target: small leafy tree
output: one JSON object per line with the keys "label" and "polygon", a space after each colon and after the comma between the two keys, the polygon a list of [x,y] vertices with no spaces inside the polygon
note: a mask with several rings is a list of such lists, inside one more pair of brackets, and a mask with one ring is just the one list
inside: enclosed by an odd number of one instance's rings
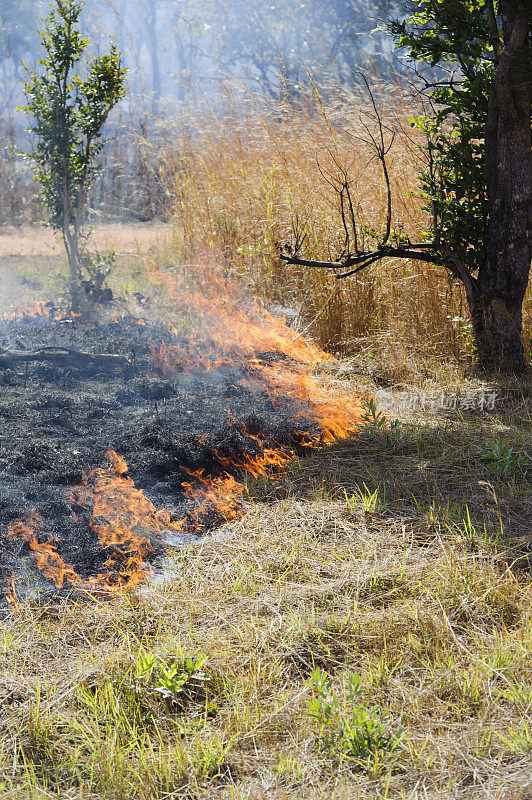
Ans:
{"label": "small leafy tree", "polygon": [[49,213],[50,226],[62,233],[69,264],[69,285],[72,312],[80,313],[82,305],[81,274],[79,243],[85,217],[88,193],[99,169],[97,158],[103,147],[102,130],[110,112],[125,93],[125,69],[122,65],[120,54],[113,44],[107,54],[94,58],[87,66],[85,79],[74,73],[75,66],[81,61],[89,42],[81,34],[77,26],[82,12],[83,0],[54,0],[54,7],[47,18],[45,29],[40,33],[46,56],[37,63],[43,69],[42,74],[29,71],[29,77],[25,84],[27,104],[23,109],[31,115],[33,122],[31,129],[37,141],[28,156],[34,165],[36,177],[41,186],[42,201]]}
{"label": "small leafy tree", "polygon": [[420,232],[416,241],[394,235],[391,188],[385,161],[393,140],[380,118],[372,96],[378,131],[372,140],[377,157],[381,162],[388,195],[385,229],[373,236],[372,247],[360,246],[351,198],[352,187],[345,174],[337,186],[347,242],[338,260],[318,262],[302,258],[300,252],[304,238],[298,237],[293,253],[280,255],[288,263],[319,266],[339,271],[337,277],[347,277],[383,258],[407,258],[440,265],[464,286],[472,321],[480,364],[485,368],[519,372],[526,367],[522,335],[522,306],[528,282],[532,253],[532,171],[531,167],[532,45],[532,4],[527,0],[416,0],[411,19],[390,24],[398,45],[406,51],[413,63],[438,68],[439,79],[421,82],[432,112],[414,122],[427,136],[427,167],[420,176],[432,226]]}

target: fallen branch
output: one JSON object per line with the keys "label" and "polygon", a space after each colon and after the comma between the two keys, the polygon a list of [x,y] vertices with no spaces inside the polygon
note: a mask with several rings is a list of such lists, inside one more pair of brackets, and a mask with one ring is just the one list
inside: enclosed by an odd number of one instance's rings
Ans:
{"label": "fallen branch", "polygon": [[45,361],[64,366],[75,366],[80,367],[99,366],[111,369],[123,368],[130,362],[126,356],[115,354],[92,354],[64,347],[55,347],[49,346],[32,351],[16,350],[7,350],[0,348],[0,367],[12,367],[19,363],[38,361]]}

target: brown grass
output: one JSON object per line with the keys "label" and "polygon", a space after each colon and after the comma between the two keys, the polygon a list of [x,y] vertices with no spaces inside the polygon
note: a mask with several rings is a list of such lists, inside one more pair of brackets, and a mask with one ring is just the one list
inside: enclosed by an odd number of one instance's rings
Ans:
{"label": "brown grass", "polygon": [[[339,252],[343,236],[336,199],[320,171],[339,172],[335,162],[350,170],[359,225],[382,229],[385,217],[385,198],[381,173],[368,145],[364,126],[373,127],[368,117],[367,100],[359,96],[319,98],[314,93],[278,106],[228,96],[222,113],[206,108],[196,109],[195,115],[169,125],[161,152],[161,170],[170,195],[168,208],[174,213],[180,235],[179,256],[187,262],[205,258],[238,275],[259,295],[298,311],[298,324],[313,334],[324,348],[341,353],[359,353],[379,340],[378,357],[394,361],[398,377],[414,352],[417,358],[452,360],[467,367],[473,362],[471,328],[463,292],[458,285],[451,286],[443,269],[414,262],[382,262],[348,281],[338,282],[328,272],[283,265],[277,257],[279,245],[290,241],[296,214],[308,231],[307,255],[322,258]],[[414,237],[429,224],[417,193],[419,168],[424,158],[407,120],[418,112],[398,88],[380,87],[379,100],[385,123],[399,132],[389,159],[394,196],[394,224]],[[529,293],[525,306],[524,325],[527,342],[532,330],[532,297]]]}
{"label": "brown grass", "polygon": [[[520,800],[530,775],[532,678],[529,577],[512,574],[504,557],[493,553],[481,536],[473,543],[441,514],[426,523],[365,512],[361,503],[349,496],[342,501],[288,500],[252,508],[245,519],[225,529],[225,535],[197,544],[176,556],[172,580],[114,605],[69,602],[33,603],[1,625],[3,667],[0,686],[4,714],[0,722],[3,770],[0,797],[9,799],[158,800],[344,798],[480,798]],[[350,676],[358,672],[362,681],[361,706],[376,707],[393,732],[404,728],[407,734],[396,751],[373,756],[359,764],[342,759],[340,750],[328,744],[307,711],[313,691],[306,681],[316,667],[331,675],[341,703]],[[207,659],[203,677],[184,694],[166,697],[155,688],[161,668],[203,654]],[[156,667],[138,676],[139,655],[155,654]]]}
{"label": "brown grass", "polygon": [[[171,237],[171,227],[162,223],[151,224],[124,224],[114,223],[95,226],[90,239],[90,248],[102,252],[115,251],[117,255],[131,254],[141,256],[160,251]],[[19,227],[9,226],[0,229],[0,259],[10,258],[23,259],[44,256],[55,257],[64,255],[64,246],[60,236],[48,228],[27,225]]]}
{"label": "brown grass", "polygon": [[[398,436],[372,425],[355,438],[297,461],[276,482],[249,482],[249,510],[245,518],[169,559],[167,579],[111,604],[77,598],[33,600],[0,623],[0,751],[2,800],[339,800],[530,800],[532,662],[530,556],[530,385],[512,381],[500,387],[495,413],[402,418]],[[462,379],[471,344],[466,323],[451,323],[448,317],[465,316],[460,293],[435,271],[413,264],[383,265],[343,287],[321,274],[284,269],[275,256],[277,242],[289,239],[294,210],[308,215],[312,253],[323,252],[323,242],[339,240],[332,201],[322,187],[314,156],[325,163],[332,136],[323,115],[286,108],[265,118],[263,110],[249,104],[218,122],[206,110],[188,134],[183,125],[172,131],[162,161],[177,219],[178,267],[167,254],[153,257],[162,268],[191,270],[200,258],[231,271],[270,300],[299,308],[299,324],[335,350],[344,347],[352,356],[329,367],[359,394],[398,384],[472,391],[491,388],[476,378]],[[339,704],[345,704],[350,676],[361,675],[361,707],[375,707],[393,733],[403,727],[407,735],[394,752],[374,753],[360,764],[344,759],[336,727],[332,744],[307,712],[314,691],[306,682],[316,667],[331,675]],[[393,167],[407,227],[423,220],[417,200],[406,193],[416,180],[412,147],[404,136]],[[357,111],[346,101],[333,113],[337,152],[362,173],[364,149],[350,134],[357,124]],[[161,693],[161,674],[199,655],[207,657],[202,673],[184,692]],[[382,222],[382,194],[372,165],[358,183],[358,199],[374,225]],[[122,261],[117,279],[141,286],[148,250],[134,262]],[[32,291],[43,290],[42,274],[32,274]],[[139,659],[154,656],[152,667],[142,672]],[[530,299],[524,319],[530,332]]]}

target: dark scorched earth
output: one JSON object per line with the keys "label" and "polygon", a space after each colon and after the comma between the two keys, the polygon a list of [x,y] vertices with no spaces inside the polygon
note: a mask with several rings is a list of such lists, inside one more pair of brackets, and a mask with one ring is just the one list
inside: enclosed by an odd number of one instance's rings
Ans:
{"label": "dark scorched earth", "polygon": [[[129,476],[155,506],[169,509],[181,520],[192,502],[184,496],[183,482],[191,482],[190,472],[202,469],[213,478],[228,471],[238,477],[238,468],[231,470],[221,459],[239,460],[244,454],[257,455],[261,446],[245,432],[259,436],[266,446],[297,448],[303,434],[318,434],[318,425],[301,413],[301,403],[283,396],[273,402],[267,389],[243,357],[218,368],[181,371],[179,364],[162,374],[155,371],[150,353],[164,342],[174,343],[179,340],[162,324],[142,325],[127,320],[102,324],[56,321],[47,317],[32,317],[0,322],[0,346],[1,350],[33,351],[45,347],[66,347],[89,353],[123,354],[129,361],[118,368],[86,361],[62,363],[31,361],[0,367],[0,580],[3,586],[11,574],[30,570],[34,560],[25,541],[8,536],[9,526],[36,511],[42,519],[38,532],[39,541],[52,540],[61,557],[85,579],[99,572],[108,555],[89,526],[91,509],[77,508],[74,516],[68,493],[97,467],[106,466],[106,452],[113,449],[127,461]],[[277,353],[255,354],[255,358],[268,362],[285,358]],[[215,512],[204,519],[206,528],[222,522]],[[153,549],[157,555],[163,550],[161,541]]]}

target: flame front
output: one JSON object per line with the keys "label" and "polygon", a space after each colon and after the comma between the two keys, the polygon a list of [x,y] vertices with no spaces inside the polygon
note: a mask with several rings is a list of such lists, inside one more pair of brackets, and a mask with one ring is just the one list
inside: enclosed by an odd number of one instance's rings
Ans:
{"label": "flame front", "polygon": [[[170,327],[174,339],[157,347],[151,344],[152,368],[160,374],[199,371],[207,372],[229,366],[240,371],[240,385],[252,393],[266,393],[279,415],[289,402],[293,430],[281,445],[264,434],[252,433],[228,411],[228,425],[237,427],[242,435],[250,440],[250,452],[231,457],[212,449],[216,461],[211,470],[180,468],[186,479],[181,482],[182,496],[176,499],[186,508],[177,514],[169,509],[157,509],[127,474],[128,468],[125,459],[112,450],[107,451],[108,466],[96,467],[80,485],[73,488],[68,495],[74,521],[82,508],[92,514],[89,525],[105,554],[102,570],[95,575],[83,577],[61,556],[61,541],[46,536],[46,523],[35,510],[24,519],[17,519],[9,528],[9,536],[23,541],[33,555],[39,571],[58,588],[66,588],[104,596],[114,596],[134,588],[152,572],[149,563],[173,534],[184,535],[201,532],[216,522],[233,520],[243,513],[244,475],[267,476],[284,468],[297,451],[346,438],[356,430],[360,422],[360,402],[330,379],[316,376],[315,367],[335,360],[312,342],[295,333],[284,321],[269,314],[256,300],[244,304],[226,280],[206,269],[200,271],[201,291],[185,291],[173,275],[152,271],[149,276],[155,284],[164,284],[175,304],[178,318],[191,318],[200,332],[191,336]],[[18,603],[17,581],[14,577],[8,582],[7,597],[14,606]],[[33,311],[44,316],[56,313],[40,302]],[[297,418],[305,422],[298,431]]]}
{"label": "flame front", "polygon": [[[241,382],[267,391],[274,405],[288,397],[300,405],[300,414],[315,421],[321,427],[321,434],[307,440],[308,447],[343,439],[356,431],[360,423],[360,400],[329,380],[319,379],[314,373],[316,366],[336,360],[315,343],[294,332],[283,320],[268,313],[256,298],[245,305],[240,299],[238,288],[206,268],[198,268],[203,290],[193,292],[184,290],[175,275],[152,270],[148,275],[155,284],[163,284],[175,302],[201,322],[201,336],[180,338],[175,327],[171,329],[178,341],[170,344],[164,343],[157,349],[152,346],[152,359],[155,369],[163,373],[167,370],[185,372],[196,370],[210,371],[228,365],[237,364],[246,375]],[[258,354],[265,352],[284,357],[278,363],[259,358]]]}

